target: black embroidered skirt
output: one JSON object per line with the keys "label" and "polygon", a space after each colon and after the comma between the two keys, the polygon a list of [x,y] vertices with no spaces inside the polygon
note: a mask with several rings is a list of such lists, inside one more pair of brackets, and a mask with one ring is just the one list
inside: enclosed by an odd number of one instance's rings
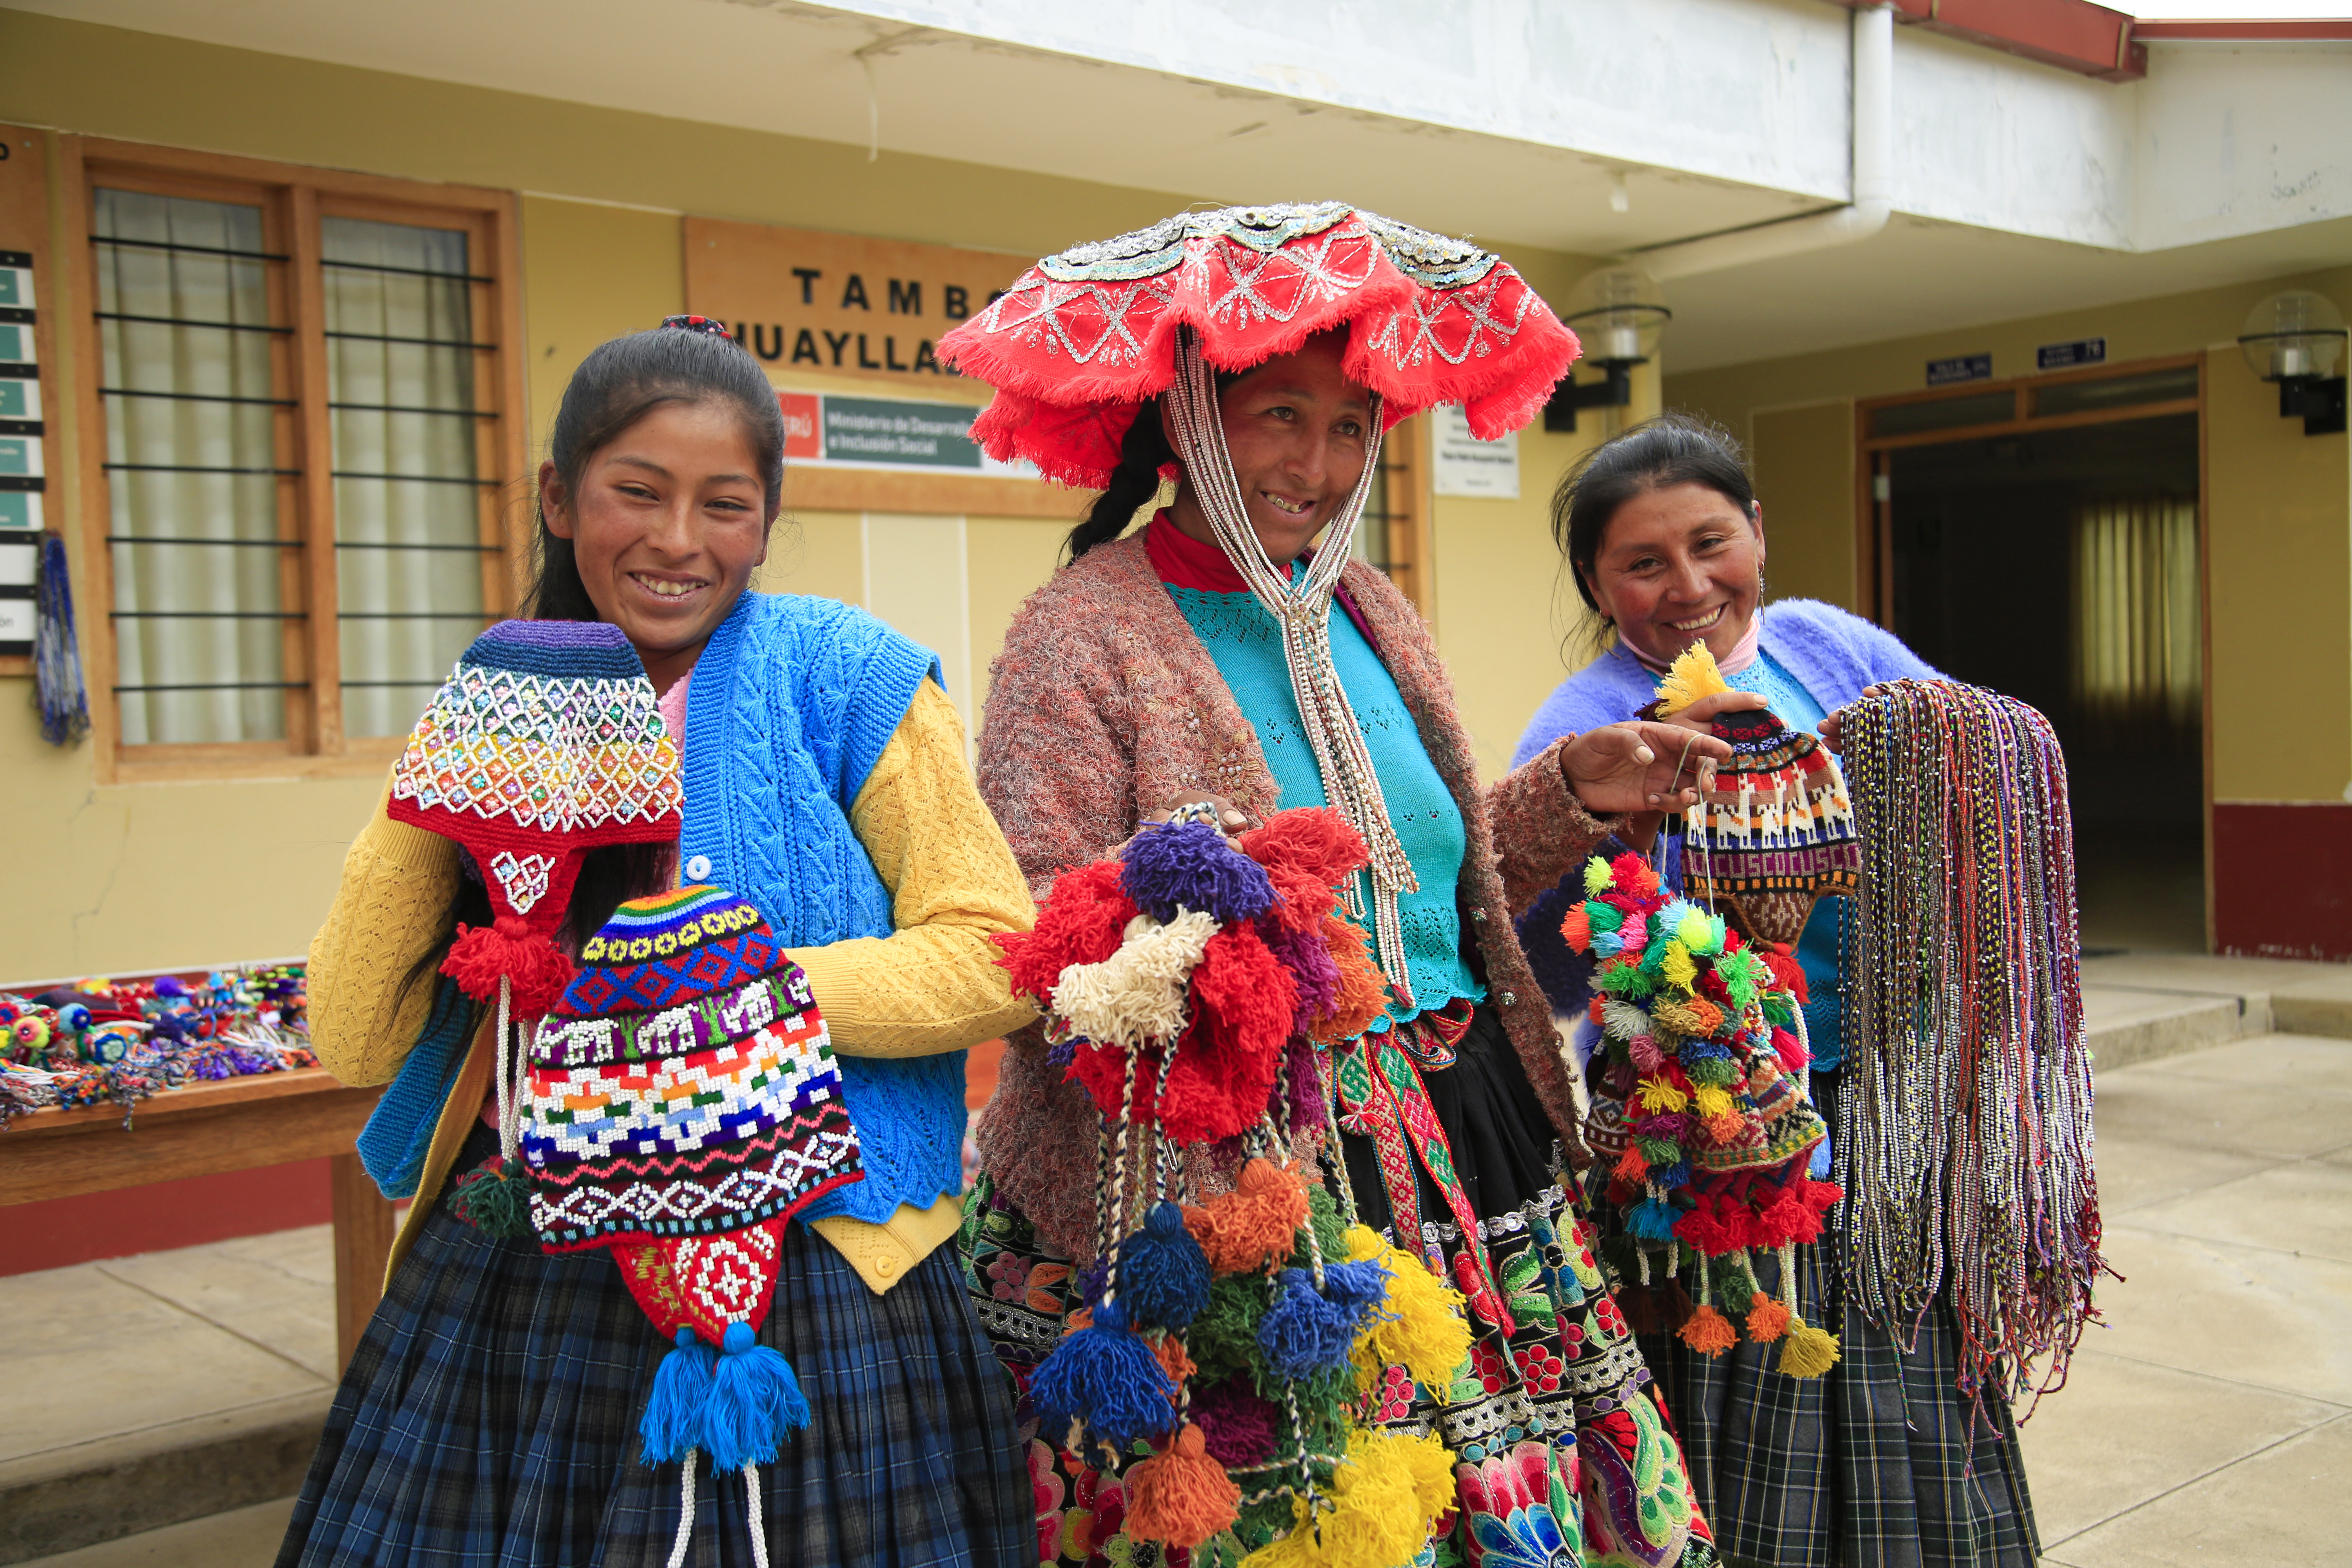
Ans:
{"label": "black embroidered skirt", "polygon": [[[1800,1316],[1839,1331],[1843,1359],[1825,1377],[1801,1381],[1771,1370],[1779,1347],[1742,1342],[1718,1359],[1700,1355],[1669,1334],[1640,1335],[1641,1349],[1675,1415],[1700,1500],[1727,1560],[1735,1564],[1801,1564],[1834,1568],[2032,1568],[2040,1554],[2032,1506],[2009,1406],[1995,1394],[1978,1402],[1958,1389],[1958,1332],[1948,1306],[1939,1298],[1909,1352],[1847,1305],[1826,1309],[1822,1244],[1798,1247]],[[1834,1125],[1835,1074],[1812,1075],[1815,1101]],[[1778,1259],[1758,1256],[1759,1283],[1769,1294],[1779,1290]]]}

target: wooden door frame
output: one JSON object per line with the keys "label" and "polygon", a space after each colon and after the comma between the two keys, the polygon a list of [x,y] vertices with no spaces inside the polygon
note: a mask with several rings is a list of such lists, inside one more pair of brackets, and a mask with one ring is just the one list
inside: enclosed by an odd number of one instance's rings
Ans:
{"label": "wooden door frame", "polygon": [[[2209,354],[2200,351],[2134,361],[1855,401],[1854,411],[1856,567],[1855,601],[1866,617],[1892,632],[1891,500],[1878,500],[1879,479],[1889,476],[1887,455],[1896,449],[2185,414],[2196,417],[2198,461],[2197,517],[2200,651],[2200,727],[2205,950],[2215,951],[2213,836],[2214,786],[2208,389],[2210,382]],[[2116,379],[2191,365],[2198,370],[2197,393],[2191,397],[2036,418],[2032,416],[2033,392],[2042,387]],[[1872,416],[1881,409],[2000,393],[2013,395],[2011,420],[1884,437],[1872,437]]]}

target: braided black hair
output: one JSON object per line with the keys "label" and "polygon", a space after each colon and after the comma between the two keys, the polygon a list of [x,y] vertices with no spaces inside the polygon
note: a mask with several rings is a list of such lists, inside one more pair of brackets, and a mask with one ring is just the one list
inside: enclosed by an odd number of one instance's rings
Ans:
{"label": "braided black hair", "polygon": [[1157,401],[1140,406],[1122,442],[1119,460],[1108,485],[1090,506],[1084,519],[1072,530],[1066,540],[1066,560],[1074,563],[1092,548],[1117,539],[1126,531],[1136,511],[1157,495],[1161,481],[1160,468],[1176,459],[1162,428]]}

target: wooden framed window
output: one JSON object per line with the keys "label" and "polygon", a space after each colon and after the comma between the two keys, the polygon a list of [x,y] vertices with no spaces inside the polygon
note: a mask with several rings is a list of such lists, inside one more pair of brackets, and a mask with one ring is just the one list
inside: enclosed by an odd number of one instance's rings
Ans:
{"label": "wooden framed window", "polygon": [[511,195],[120,143],[66,138],[74,269],[88,290],[77,304],[89,685],[101,779],[351,773],[382,766],[472,636],[515,607],[527,512],[515,205]]}
{"label": "wooden framed window", "polygon": [[1354,541],[1353,554],[1385,572],[1426,618],[1432,614],[1429,463],[1426,454],[1426,417],[1416,416],[1401,422],[1383,437],[1378,468]]}

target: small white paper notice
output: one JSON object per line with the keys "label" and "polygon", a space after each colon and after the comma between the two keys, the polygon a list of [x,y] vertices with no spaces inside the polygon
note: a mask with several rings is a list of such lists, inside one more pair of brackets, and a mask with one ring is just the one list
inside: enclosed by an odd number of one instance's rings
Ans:
{"label": "small white paper notice", "polygon": [[1481,442],[1473,437],[1463,408],[1448,405],[1434,409],[1433,490],[1435,494],[1497,499],[1517,499],[1520,493],[1518,445],[1516,432],[1496,442]]}

